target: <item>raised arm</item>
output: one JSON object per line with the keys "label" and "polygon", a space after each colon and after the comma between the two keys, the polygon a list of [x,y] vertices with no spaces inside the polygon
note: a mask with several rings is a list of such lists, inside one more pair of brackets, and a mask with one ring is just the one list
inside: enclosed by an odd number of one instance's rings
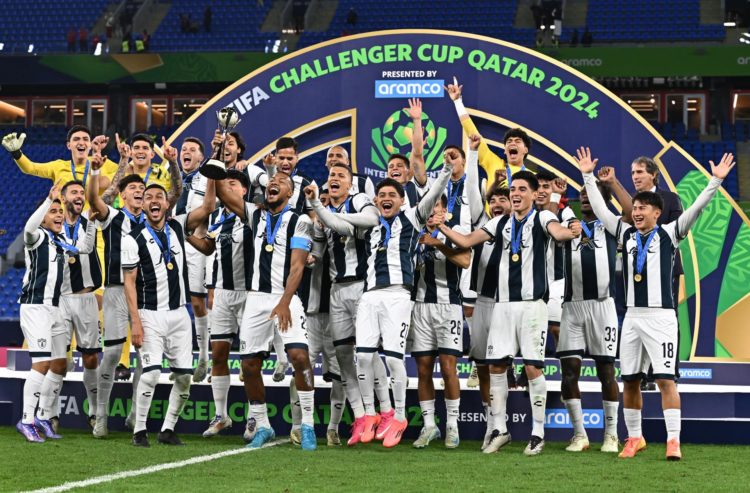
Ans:
{"label": "raised arm", "polygon": [[479,219],[484,212],[484,206],[482,194],[480,192],[478,166],[478,149],[481,144],[483,138],[478,134],[471,134],[469,137],[469,151],[466,157],[466,181],[464,185],[467,192],[469,203],[469,207],[472,225],[476,224]]}
{"label": "raised arm", "polygon": [[52,204],[58,193],[58,185],[56,182],[51,188],[46,199],[34,212],[27,221],[24,228],[24,241],[27,246],[33,246],[39,239],[39,229],[43,221],[45,216]]}
{"label": "raised arm", "polygon": [[85,233],[81,241],[77,242],[76,247],[80,255],[85,255],[91,253],[94,249],[96,241],[96,235],[97,231],[96,227],[95,222],[92,218],[89,218],[85,232]]}
{"label": "raised arm", "polygon": [[53,177],[53,170],[49,164],[51,163],[35,163],[30,160],[22,153],[21,149],[26,137],[25,133],[18,134],[14,132],[7,135],[2,139],[2,145],[12,156],[21,171],[26,174],[52,179]]}
{"label": "raised arm", "polygon": [[419,186],[424,187],[427,183],[427,177],[424,158],[424,140],[422,124],[422,103],[418,98],[408,99],[409,107],[404,109],[409,115],[412,121],[413,125],[411,140],[412,148],[410,156],[410,165],[414,173],[414,178]]}
{"label": "raised arm", "polygon": [[679,239],[684,238],[695,223],[702,212],[709,203],[717,191],[728,174],[735,165],[734,156],[730,153],[725,153],[722,158],[719,164],[715,165],[713,161],[709,161],[712,173],[712,177],[707,185],[704,189],[698,196],[691,206],[686,209],[677,220],[676,232]]}
{"label": "raised arm", "polygon": [[166,142],[166,138],[162,137],[163,141],[162,148],[162,152],[164,157],[169,163],[170,185],[170,189],[167,196],[169,203],[169,210],[173,210],[173,209],[182,193],[183,185],[181,177],[181,171],[177,160],[178,155],[177,150]]}
{"label": "raised arm", "polygon": [[597,175],[600,182],[609,187],[616,199],[620,204],[622,208],[622,217],[625,222],[630,222],[632,218],[632,198],[616,176],[614,168],[606,166],[600,169]]}
{"label": "raised arm", "polygon": [[[193,231],[201,225],[206,222],[210,215],[214,210],[216,206],[216,182],[212,179],[207,179],[205,194],[201,206],[192,210],[188,215],[186,223],[186,227],[187,231]],[[243,215],[244,213],[244,205],[243,207]]]}
{"label": "raised arm", "polygon": [[590,204],[594,213],[608,232],[617,237],[618,229],[618,223],[622,220],[612,213],[608,208],[598,188],[595,177],[593,173],[598,159],[592,159],[590,149],[582,147],[577,150],[576,160],[583,176],[584,183]]}
{"label": "raised arm", "polygon": [[[96,215],[96,219],[103,221],[108,217],[109,211],[108,204],[105,202],[104,197],[99,197],[99,183],[98,179],[91,179],[85,191],[86,193],[86,198],[90,207],[90,211]],[[102,156],[92,156],[91,161],[91,171],[90,173],[93,178],[98,178],[99,175],[104,162]],[[114,180],[110,188],[117,185],[117,184]],[[89,217],[93,219],[93,215]]]}
{"label": "raised arm", "polygon": [[[116,172],[113,177],[109,186],[105,191],[102,197],[103,202],[108,205],[112,205],[119,194],[119,182],[127,173],[129,165],[131,153],[131,147],[125,142],[121,142],[118,134],[116,134],[116,142],[120,158],[119,164]],[[101,182],[99,182],[97,186],[101,186]],[[97,155],[92,156],[92,162],[95,156]]]}
{"label": "raised arm", "polygon": [[446,160],[437,178],[424,196],[417,205],[416,208],[418,219],[423,226],[432,212],[435,205],[446,188],[452,172],[452,165]]}

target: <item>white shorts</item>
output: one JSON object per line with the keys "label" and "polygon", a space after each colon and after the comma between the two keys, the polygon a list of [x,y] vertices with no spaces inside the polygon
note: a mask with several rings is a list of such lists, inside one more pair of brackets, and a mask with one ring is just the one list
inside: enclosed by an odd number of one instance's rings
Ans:
{"label": "white shorts", "polygon": [[245,303],[247,299],[247,291],[239,291],[220,289],[216,289],[214,293],[213,307],[210,313],[210,340],[227,342],[231,343],[238,331],[242,320]]}
{"label": "white shorts", "polygon": [[185,253],[188,271],[188,277],[189,293],[191,297],[205,297],[207,293],[206,286],[206,270],[207,256],[197,250],[189,243],[185,241]]}
{"label": "white shorts", "polygon": [[20,325],[28,346],[28,352],[33,364],[66,357],[66,347],[68,343],[64,326],[62,322],[62,314],[59,307],[39,304],[20,304]]}
{"label": "white shorts", "polygon": [[617,351],[618,320],[613,297],[600,300],[589,300],[565,302],[563,308],[559,341],[557,348],[557,358],[575,357],[579,359],[588,354],[596,361],[614,363]]}
{"label": "white shorts", "polygon": [[308,340],[306,332],[306,318],[303,306],[298,296],[294,295],[289,306],[291,314],[291,324],[286,332],[281,332],[277,329],[276,320],[270,320],[269,317],[283,295],[251,291],[247,293],[247,297],[239,333],[241,359],[255,358],[266,359],[269,355],[269,349],[276,333],[280,335],[286,350],[297,348],[308,350]]}
{"label": "white shorts", "polygon": [[441,353],[458,357],[463,356],[463,340],[462,336],[463,318],[462,305],[415,302],[412,314],[411,332],[413,341],[411,349],[411,357],[428,356],[436,356]]}
{"label": "white shorts", "polygon": [[204,284],[207,290],[214,288],[214,280],[213,278],[215,266],[216,254],[212,254],[212,255],[205,257],[205,269]]}
{"label": "white shorts", "polygon": [[193,374],[192,324],[187,310],[184,306],[174,310],[164,311],[147,310],[143,309],[139,310],[144,333],[143,343],[140,349],[140,357],[144,372],[161,369],[163,358],[168,360],[172,372],[179,374]]}
{"label": "white shorts", "polygon": [[562,316],[562,303],[564,298],[565,286],[565,280],[559,280],[550,282],[549,287],[549,300],[547,304],[548,310],[548,323],[560,324]]}
{"label": "white shorts", "polygon": [[649,365],[653,365],[653,375],[655,379],[673,379],[675,375],[675,366],[679,351],[678,344],[678,323],[674,309],[648,308],[638,308],[628,307],[623,323],[620,344],[620,366],[623,381],[630,381],[639,380],[647,372]]}
{"label": "white shorts", "polygon": [[406,340],[409,329],[413,304],[409,291],[402,286],[390,286],[390,287],[368,291],[363,294],[357,310],[356,323],[356,340],[357,352],[377,352],[381,337],[384,355],[402,359],[406,348]]}
{"label": "white shorts", "polygon": [[469,356],[471,360],[479,364],[486,364],[487,341],[492,319],[492,314],[496,303],[494,299],[489,298],[482,296],[478,296],[476,302],[472,320],[470,336],[470,351]]}
{"label": "white shorts", "polygon": [[60,308],[67,337],[67,344],[70,344],[72,336],[75,330],[76,346],[78,351],[83,354],[94,354],[101,352],[99,310],[95,292],[87,293],[62,295],[60,299]]}
{"label": "white shorts", "polygon": [[310,360],[313,367],[319,355],[322,357],[322,369],[324,379],[341,381],[340,370],[336,356],[333,341],[331,337],[329,315],[328,313],[307,314],[307,330]]}
{"label": "white shorts", "polygon": [[541,299],[534,301],[506,302],[498,302],[494,307],[487,346],[487,364],[493,364],[510,363],[520,349],[524,364],[543,368],[547,330],[548,329],[547,306]]}
{"label": "white shorts", "polygon": [[339,345],[354,344],[356,340],[355,333],[355,323],[358,305],[364,291],[364,281],[357,281],[348,283],[332,283],[330,291],[330,305],[329,309],[330,319],[330,331],[334,346]]}
{"label": "white shorts", "polygon": [[124,343],[126,339],[130,322],[128,309],[125,297],[123,285],[110,285],[105,288],[103,296],[102,308],[104,325],[103,330],[103,346],[106,347]]}

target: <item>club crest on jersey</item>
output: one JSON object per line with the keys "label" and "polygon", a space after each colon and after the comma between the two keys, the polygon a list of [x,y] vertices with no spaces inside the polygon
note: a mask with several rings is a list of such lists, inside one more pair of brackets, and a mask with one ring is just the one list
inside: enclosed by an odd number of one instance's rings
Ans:
{"label": "club crest on jersey", "polygon": [[594,238],[588,238],[582,236],[580,240],[574,250],[575,251],[579,251],[585,249],[593,250],[601,248],[597,243]]}
{"label": "club crest on jersey", "polygon": [[41,339],[38,339],[37,343],[40,349],[45,349],[47,345],[47,339],[43,338],[39,338]]}
{"label": "club crest on jersey", "polygon": [[150,354],[146,353],[145,353],[141,355],[143,361],[143,365],[145,366],[150,365]]}
{"label": "club crest on jersey", "polygon": [[226,245],[232,243],[237,243],[234,239],[232,233],[222,233],[217,236],[215,241],[220,244],[222,245]]}
{"label": "club crest on jersey", "polygon": [[489,354],[493,354],[494,352],[494,347],[492,345],[488,345],[490,346],[487,346],[487,353]]}

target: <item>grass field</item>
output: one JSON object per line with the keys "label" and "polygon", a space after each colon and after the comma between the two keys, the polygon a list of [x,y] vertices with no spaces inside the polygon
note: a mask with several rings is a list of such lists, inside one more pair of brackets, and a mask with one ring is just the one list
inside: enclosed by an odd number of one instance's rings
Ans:
{"label": "grass field", "polygon": [[[304,452],[287,443],[273,447],[163,471],[116,480],[82,489],[86,491],[201,491],[314,491],[318,492],[339,491],[492,491],[516,489],[540,492],[552,491],[601,492],[637,491],[741,491],[748,487],[746,466],[750,461],[750,446],[683,445],[683,462],[664,461],[664,445],[653,444],[633,460],[621,460],[593,449],[575,456],[564,451],[565,443],[548,443],[542,456],[528,458],[522,455],[524,444],[516,442],[494,455],[480,454],[478,442],[463,442],[459,449],[448,451],[438,441],[425,450],[413,450],[409,442],[389,451],[378,444],[359,445],[353,449],[320,447],[316,452]],[[169,447],[156,444],[156,437],[151,435],[151,449],[137,449],[131,446],[129,433],[113,433],[108,440],[94,440],[88,432],[65,430],[63,440],[41,444],[26,444],[13,428],[3,427],[0,431],[0,453],[3,463],[0,473],[0,491],[22,491],[55,486],[70,482],[242,448],[239,437],[220,437],[208,440],[198,436],[182,435],[186,447]]]}

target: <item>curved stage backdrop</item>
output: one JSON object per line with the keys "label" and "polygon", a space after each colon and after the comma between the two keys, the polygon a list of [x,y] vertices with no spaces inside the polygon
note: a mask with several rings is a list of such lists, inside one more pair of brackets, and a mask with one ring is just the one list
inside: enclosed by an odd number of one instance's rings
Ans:
{"label": "curved stage backdrop", "polygon": [[[464,102],[483,137],[502,154],[502,135],[508,127],[523,127],[534,140],[530,162],[563,176],[574,189],[581,189],[581,176],[571,155],[578,146],[589,145],[601,163],[614,166],[620,179],[629,185],[629,165],[635,156],[653,156],[661,167],[663,185],[677,192],[687,207],[707,182],[709,176],[704,167],[673,142],[666,141],[648,123],[611,92],[579,72],[538,52],[491,38],[446,31],[420,30],[396,30],[369,33],[337,39],[294,52],[247,75],[211,100],[173,135],[172,141],[193,135],[209,141],[216,127],[215,111],[231,104],[242,114],[238,129],[247,141],[246,156],[254,163],[271,150],[276,139],[287,134],[296,137],[301,145],[301,157],[324,151],[333,144],[350,144],[354,171],[378,179],[384,176],[387,155],[396,150],[408,151],[409,120],[402,111],[408,97],[422,97],[426,118],[428,171],[436,171],[441,164],[440,152],[447,143],[461,144],[464,138],[453,104],[442,89],[455,75],[463,86]],[[696,361],[750,361],[750,332],[744,329],[750,316],[750,222],[730,196],[722,189],[681,247],[686,279],[680,301],[681,358]]]}

